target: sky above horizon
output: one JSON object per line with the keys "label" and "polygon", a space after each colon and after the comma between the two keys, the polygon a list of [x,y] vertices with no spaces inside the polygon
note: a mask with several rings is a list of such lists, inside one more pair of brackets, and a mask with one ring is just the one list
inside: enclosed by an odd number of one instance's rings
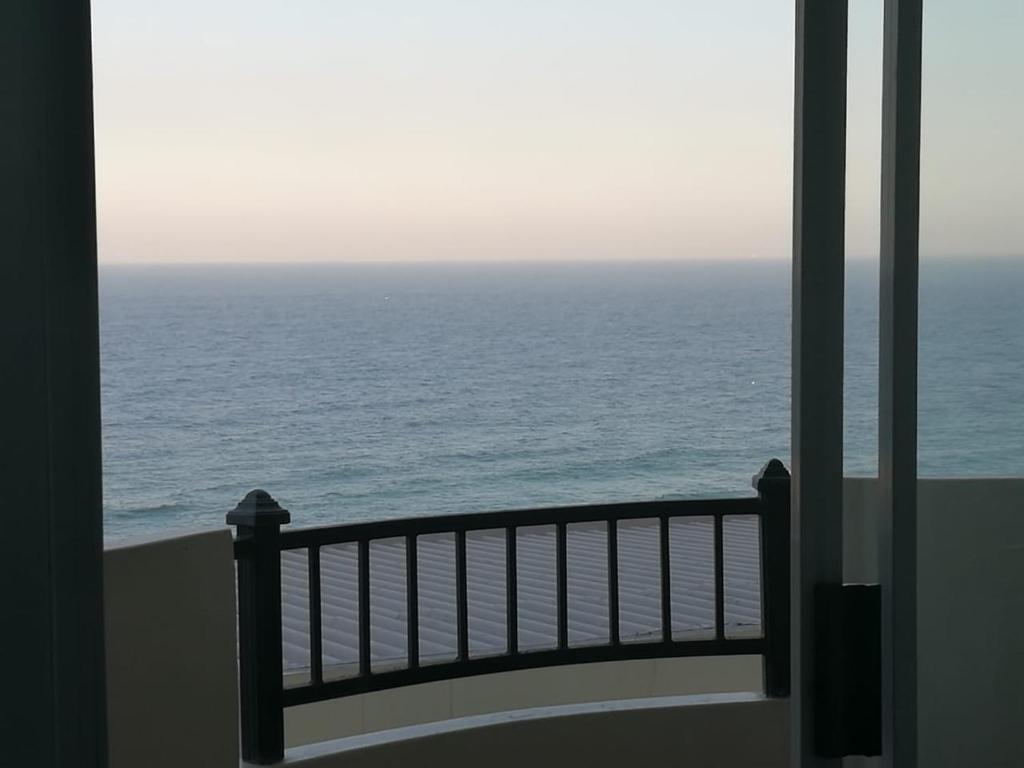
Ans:
{"label": "sky above horizon", "polygon": [[[185,0],[175,3],[93,0],[99,246],[102,263],[603,260],[789,258],[791,235],[793,0],[747,0],[726,4],[662,0],[521,2],[296,0],[286,4],[254,0]],[[922,170],[922,253],[1003,255],[1024,253],[1023,106],[1013,95],[1024,72],[1024,57],[1015,42],[1024,32],[1024,1],[991,0],[983,14],[948,0],[926,3]],[[847,251],[852,257],[877,254],[882,0],[864,0],[850,8]]]}

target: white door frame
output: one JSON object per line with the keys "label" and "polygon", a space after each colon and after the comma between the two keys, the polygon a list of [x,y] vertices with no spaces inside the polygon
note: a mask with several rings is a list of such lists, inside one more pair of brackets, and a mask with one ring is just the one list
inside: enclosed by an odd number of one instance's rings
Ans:
{"label": "white door frame", "polygon": [[839,766],[839,760],[817,756],[814,743],[817,681],[816,592],[821,585],[837,586],[842,583],[843,378],[847,23],[847,0],[797,0],[795,45],[794,210],[792,313],[792,610],[792,765],[804,767]]}
{"label": "white door frame", "polygon": [[[792,546],[793,766],[838,766],[841,759],[816,755],[814,744],[818,658],[815,594],[820,587],[842,584],[843,346],[847,33],[847,0],[796,0],[796,24],[792,374]],[[880,553],[883,766],[914,768],[917,760],[916,513],[918,260],[922,0],[885,0],[884,18],[881,231],[879,399]]]}

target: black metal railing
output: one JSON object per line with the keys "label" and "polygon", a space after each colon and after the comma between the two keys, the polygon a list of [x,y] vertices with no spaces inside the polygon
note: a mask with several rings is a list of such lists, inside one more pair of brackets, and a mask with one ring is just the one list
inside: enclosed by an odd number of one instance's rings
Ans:
{"label": "black metal railing", "polygon": [[[789,474],[780,461],[772,459],[754,479],[757,497],[708,500],[673,500],[410,518],[281,531],[291,517],[265,491],[252,491],[226,519],[238,528],[234,551],[238,566],[239,652],[242,750],[245,761],[268,764],[284,759],[283,709],[287,707],[373,691],[464,676],[568,664],[650,658],[760,654],[763,658],[765,694],[776,698],[789,695]],[[713,522],[713,633],[702,640],[674,638],[669,521],[680,518],[710,518]],[[643,519],[657,523],[660,585],[660,639],[625,642],[620,631],[619,524]],[[606,525],[608,630],[606,643],[574,646],[569,641],[568,526],[585,523]],[[506,646],[503,653],[475,657],[470,653],[467,562],[467,532],[504,531],[505,544]],[[353,675],[325,680],[322,641],[321,548],[345,544],[357,549],[357,627],[358,664]],[[456,651],[452,660],[424,665],[420,658],[419,575],[418,540],[433,533],[454,535]],[[553,525],[555,532],[556,639],[552,648],[532,650],[519,646],[517,549],[520,529]],[[403,667],[375,671],[371,663],[371,541],[404,538],[407,651]],[[761,633],[756,637],[732,637],[726,632],[724,519],[733,516],[759,517]],[[307,553],[308,577],[309,681],[285,688],[283,675],[281,553],[299,550]]]}

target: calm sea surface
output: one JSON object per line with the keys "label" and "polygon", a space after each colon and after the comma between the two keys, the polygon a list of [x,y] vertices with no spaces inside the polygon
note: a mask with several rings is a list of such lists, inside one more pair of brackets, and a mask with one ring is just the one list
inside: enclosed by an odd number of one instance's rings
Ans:
{"label": "calm sea surface", "polygon": [[[499,266],[407,266],[102,268],[101,307],[106,532],[109,539],[220,525],[226,512],[253,487],[266,488],[291,510],[296,524],[571,503],[750,493],[750,477],[770,456],[789,457],[789,265],[753,261],[735,264]],[[920,470],[924,475],[1024,475],[1024,261],[923,262],[921,307]],[[846,461],[849,474],[875,472],[877,385],[877,264],[853,262],[848,269],[846,380]]]}

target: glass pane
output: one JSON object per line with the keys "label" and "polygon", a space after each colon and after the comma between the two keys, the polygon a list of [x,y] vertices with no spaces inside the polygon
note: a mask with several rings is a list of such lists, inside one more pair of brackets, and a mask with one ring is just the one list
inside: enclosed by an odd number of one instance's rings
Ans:
{"label": "glass pane", "polygon": [[964,4],[939,0],[925,4],[923,41],[920,234],[919,469],[922,476],[1019,476],[1024,474],[1024,166],[1024,98],[1020,97],[1024,70],[1024,3],[1002,0],[981,4]]}
{"label": "glass pane", "polygon": [[1024,636],[1020,588],[1024,580],[1024,516],[1024,299],[1024,45],[1024,4],[1018,0],[993,0],[983,3],[928,0],[924,3],[922,82],[918,440],[918,498],[917,659],[919,764],[923,766],[1012,765],[1021,764],[1019,728],[1024,711],[1020,682],[1021,640]]}
{"label": "glass pane", "polygon": [[844,363],[844,469],[847,475],[875,475],[877,470],[878,382],[878,307],[880,227],[882,16],[882,0],[865,0],[849,4],[847,97],[846,236],[846,277]]}

